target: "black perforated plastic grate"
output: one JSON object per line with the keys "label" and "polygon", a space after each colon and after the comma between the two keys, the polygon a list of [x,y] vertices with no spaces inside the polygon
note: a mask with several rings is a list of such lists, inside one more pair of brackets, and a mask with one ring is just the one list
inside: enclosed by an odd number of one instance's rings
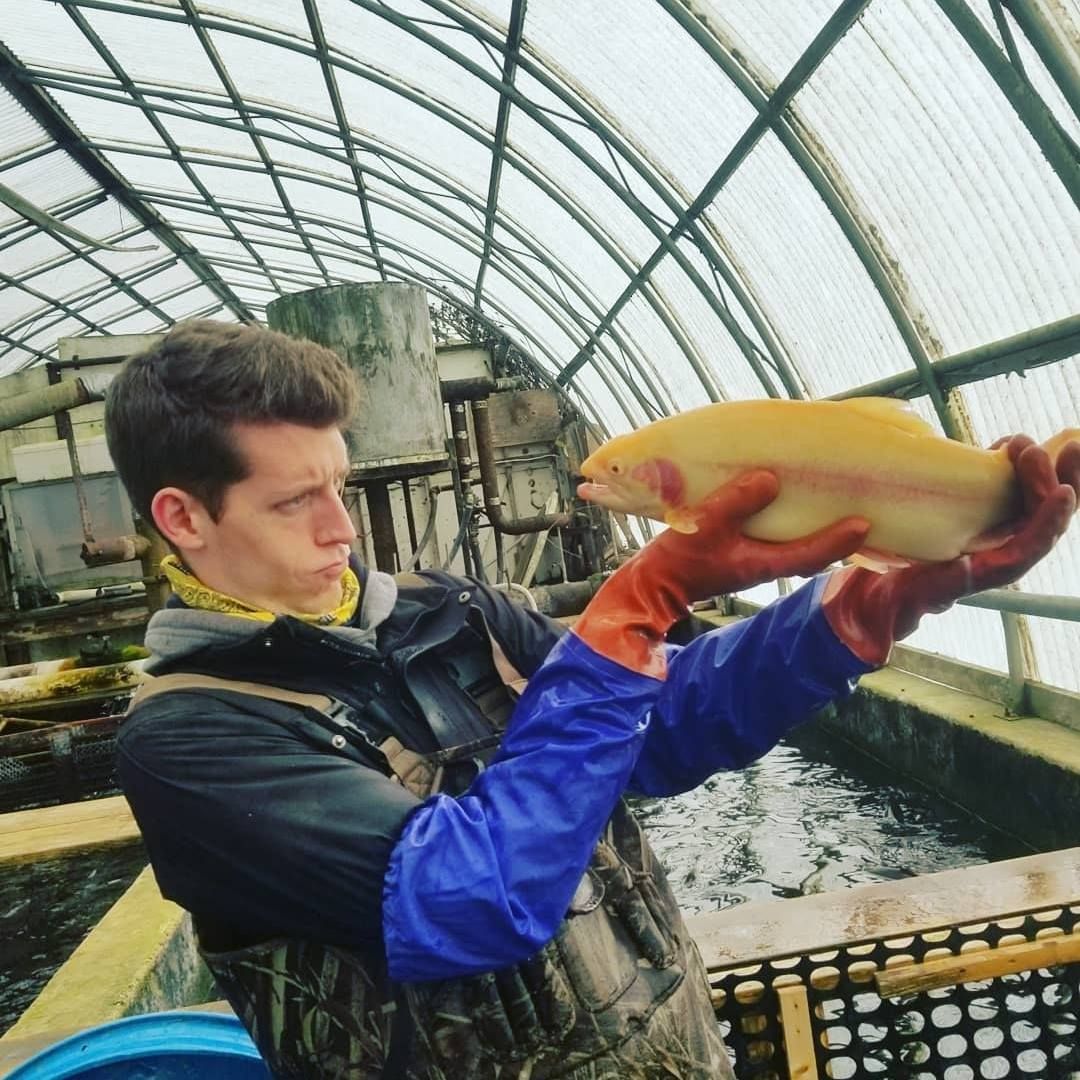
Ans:
{"label": "black perforated plastic grate", "polygon": [[1080,1052],[1077,1035],[1080,994],[1080,963],[1033,970],[885,1000],[876,993],[875,971],[908,961],[921,961],[1072,932],[1080,918],[1080,905],[895,939],[848,946],[825,953],[780,959],[711,975],[718,1016],[735,1059],[738,1080],[787,1080],[789,1073],[784,1050],[776,990],[785,984],[801,982],[807,986],[819,1076],[841,1080],[996,1080],[1000,1078],[1040,1078],[1044,1080],[1080,1080]]}
{"label": "black perforated plastic grate", "polygon": [[0,813],[74,801],[116,793],[118,789],[114,763],[117,717],[107,717],[62,725],[52,729],[0,738]]}

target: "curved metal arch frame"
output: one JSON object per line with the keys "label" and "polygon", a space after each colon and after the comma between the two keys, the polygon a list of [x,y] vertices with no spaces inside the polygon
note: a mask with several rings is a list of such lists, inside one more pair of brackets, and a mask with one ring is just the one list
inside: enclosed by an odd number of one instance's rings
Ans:
{"label": "curved metal arch frame", "polygon": [[[80,143],[82,135],[68,117],[41,88],[24,85],[17,75],[23,68],[17,58],[0,41],[0,84],[46,133],[87,172],[107,196],[113,197],[133,215],[141,224],[167,247],[180,255],[196,276],[201,278],[239,318],[250,320],[250,313],[246,313],[226,284],[215,276],[200,260],[197,252],[186,251],[178,238],[164,221],[154,218],[148,208],[140,206],[131,195],[125,180],[106,162]],[[56,237],[59,242],[70,245],[66,238]]]}
{"label": "curved metal arch frame", "polygon": [[[427,280],[432,290],[476,317],[499,334],[506,334],[505,328],[494,322],[487,316],[470,308],[468,301],[418,274],[409,265],[385,260],[387,266],[401,274],[403,279],[423,284]],[[396,249],[408,257],[429,266],[468,295],[468,281],[453,270],[424,253],[403,245],[384,243],[384,247]],[[566,326],[562,325],[559,310],[550,308],[543,299],[507,275],[514,285],[570,337]],[[628,417],[633,418],[633,414],[618,388],[607,373],[598,369],[598,374]],[[366,266],[370,264],[360,259],[355,246],[342,241],[332,241],[320,236],[319,241],[330,243],[332,248],[340,247],[346,254],[346,260]],[[338,222],[305,213],[301,216],[322,227],[348,232],[358,232]],[[543,342],[529,333],[528,337],[536,343],[539,352],[546,356],[553,370],[558,369],[558,360]],[[285,226],[263,220],[253,220],[249,222],[270,231],[292,235],[292,231]],[[184,208],[217,220],[214,211],[196,202],[184,203]],[[305,253],[301,247],[260,238],[259,244]],[[513,314],[493,297],[488,301],[496,311],[513,321]],[[160,198],[153,193],[135,189],[142,198],[153,200]],[[282,211],[268,210],[270,216],[284,216]],[[310,280],[304,279],[307,287],[314,287]],[[336,250],[326,252],[340,258]],[[296,277],[296,268],[292,268],[293,276]]]}
{"label": "curved metal arch frame", "polygon": [[[544,175],[536,164],[522,155],[518,161],[517,168],[580,224],[612,260],[629,274],[633,273],[628,260],[600,230],[583,209],[573,203],[566,192]],[[38,69],[28,68],[27,80],[43,88],[72,92],[143,110],[144,106],[121,93],[109,92],[109,80],[87,76],[55,77]],[[380,144],[353,136],[354,141],[376,155],[394,160],[445,188],[452,197],[478,210],[484,205],[464,187],[456,187],[451,179],[426,165]],[[676,321],[677,317],[663,292],[654,288],[643,295],[685,353],[695,348]],[[159,113],[212,124],[240,134],[248,133],[240,123],[216,117],[211,118],[165,105],[154,104],[153,108]],[[174,93],[166,89],[141,86],[140,93],[145,97],[160,95],[170,101],[184,101],[220,108],[223,102],[207,94]],[[279,132],[256,129],[262,138],[299,146],[312,153],[343,164],[343,156],[325,147],[315,146]],[[272,113],[263,108],[262,113],[268,117],[332,135],[333,129],[302,114],[275,109]],[[398,178],[369,168],[367,173],[401,189],[408,189]],[[641,378],[652,385],[647,363],[634,362]],[[496,215],[500,226],[513,233],[515,227],[501,215]],[[554,258],[547,253],[538,256],[549,268],[557,264]],[[116,152],[137,153],[132,147],[118,146]],[[109,144],[88,140],[88,144],[96,149]],[[419,198],[418,193],[410,190],[411,196]],[[167,152],[157,156],[174,156]],[[534,240],[535,247],[543,246]]]}
{"label": "curved metal arch frame", "polygon": [[[406,204],[397,203],[369,191],[368,198],[373,205],[381,205],[421,224],[456,244],[470,256],[479,257],[479,252],[462,242],[462,237],[449,230],[438,220],[426,218]],[[533,284],[557,306],[561,298],[557,292],[539,276],[532,275],[521,261],[507,249],[499,249],[498,255],[524,274],[524,280]],[[606,349],[607,360],[633,393],[647,419],[654,419],[663,414],[629,379]],[[279,168],[281,175],[286,178],[318,183],[331,189],[348,192],[345,183],[319,180],[309,172],[295,167]],[[166,197],[148,190],[140,190],[140,196],[155,206],[173,205],[190,210],[198,206],[190,200],[173,195]],[[318,217],[310,211],[300,210],[296,216],[298,223],[307,222],[338,231],[360,232],[341,223]],[[498,265],[499,272],[528,298],[536,303],[536,293],[525,287],[517,276]],[[580,312],[568,307],[545,308],[545,314],[551,316],[553,310],[564,310],[573,321],[584,325]],[[219,167],[248,171],[245,165],[234,161],[215,159],[211,162]],[[444,211],[446,216],[470,233],[479,232],[465,219]],[[272,207],[246,207],[248,213],[281,216],[280,211]],[[596,309],[596,304],[568,279],[567,282],[589,307]],[[218,200],[221,206],[231,211],[244,209],[224,200]],[[638,418],[628,411],[627,418],[633,423]],[[559,325],[569,338],[573,336],[564,325]],[[400,245],[388,243],[389,247],[400,249]],[[198,164],[198,158],[189,159]],[[221,261],[208,256],[213,261]]]}
{"label": "curved metal arch frame", "polygon": [[[505,84],[397,13],[365,0],[351,0],[419,38],[500,93],[511,96],[515,104],[564,145],[626,203],[680,265],[746,355],[745,342],[749,340],[733,320],[731,314],[655,218],[651,211],[576,141],[516,89]],[[330,60],[333,65],[384,87],[443,119],[490,150],[490,135],[471,126],[477,121],[436,100],[434,96],[335,50]],[[272,33],[233,15],[228,19],[200,14],[199,21],[211,29],[243,36],[318,59],[314,47],[280,29]],[[634,151],[597,116],[587,117],[589,127],[622,156],[681,220],[681,206],[652,171],[643,167]],[[111,11],[191,25],[191,20],[175,11],[138,9],[120,0],[61,0],[65,8],[83,8]],[[686,357],[711,401],[720,397],[711,372],[693,356]],[[534,65],[530,73],[550,88],[563,102],[580,113],[580,102]],[[723,266],[718,254],[692,221],[684,225],[712,266]],[[501,40],[479,24],[469,30],[495,48],[501,48]],[[758,373],[767,392],[776,393],[751,354],[745,358]],[[784,357],[774,357],[774,364],[783,369]],[[438,10],[440,0],[426,0]],[[506,153],[507,160],[514,164],[514,153]]]}
{"label": "curved metal arch frame", "polygon": [[[701,292],[770,396],[777,394],[756,356],[758,348],[739,325],[725,302],[711,291],[676,245],[678,237],[686,232],[714,272],[719,273],[753,322],[754,305],[750,300],[748,286],[721,255],[682,204],[690,200],[682,186],[654,160],[583,85],[532,46],[525,45],[517,63],[568,107],[579,114],[591,132],[599,137],[611,154],[613,148],[664,202],[677,221],[668,234],[659,228],[654,214],[625,185],[621,185],[575,140],[542,119],[543,111],[530,107],[531,103],[515,99],[515,103],[572,152],[633,210],[659,241],[658,252],[633,276],[629,293],[636,294],[639,282],[650,275],[649,263],[670,254]],[[483,73],[432,35],[416,30],[405,17],[396,17],[378,6],[378,0],[351,0],[356,5],[379,14],[462,65],[473,75],[484,78]],[[483,18],[474,14],[466,20],[461,9],[440,0],[425,0],[434,8],[460,25],[462,29],[495,48],[498,43]],[[755,325],[770,352],[771,364],[792,396],[801,394],[788,357],[781,349],[772,329]],[[711,401],[721,399],[709,370],[694,369]],[[602,323],[578,353],[584,357],[592,341],[607,327]],[[503,83],[496,87],[503,99],[512,88]]]}

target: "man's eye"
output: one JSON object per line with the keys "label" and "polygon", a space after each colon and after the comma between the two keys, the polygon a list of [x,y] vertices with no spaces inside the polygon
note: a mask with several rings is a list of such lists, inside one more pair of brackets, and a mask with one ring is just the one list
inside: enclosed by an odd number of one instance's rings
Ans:
{"label": "man's eye", "polygon": [[301,507],[308,501],[310,493],[306,492],[283,501],[277,505],[279,509],[296,509]]}

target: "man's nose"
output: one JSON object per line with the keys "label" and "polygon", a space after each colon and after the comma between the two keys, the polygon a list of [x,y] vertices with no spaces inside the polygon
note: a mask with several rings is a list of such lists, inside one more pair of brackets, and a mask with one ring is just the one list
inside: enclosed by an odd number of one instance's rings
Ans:
{"label": "man's nose", "polygon": [[323,544],[339,543],[349,545],[356,538],[356,529],[341,495],[335,491],[328,496],[322,518],[319,524],[318,541]]}

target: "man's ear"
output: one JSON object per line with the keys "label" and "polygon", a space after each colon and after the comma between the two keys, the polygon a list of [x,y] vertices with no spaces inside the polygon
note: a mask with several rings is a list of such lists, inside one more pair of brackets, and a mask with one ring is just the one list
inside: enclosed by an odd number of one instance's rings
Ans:
{"label": "man's ear", "polygon": [[165,487],[156,493],[151,503],[151,507],[154,523],[162,537],[182,553],[202,550],[206,547],[208,529],[214,522],[205,507],[197,497],[177,487]]}

